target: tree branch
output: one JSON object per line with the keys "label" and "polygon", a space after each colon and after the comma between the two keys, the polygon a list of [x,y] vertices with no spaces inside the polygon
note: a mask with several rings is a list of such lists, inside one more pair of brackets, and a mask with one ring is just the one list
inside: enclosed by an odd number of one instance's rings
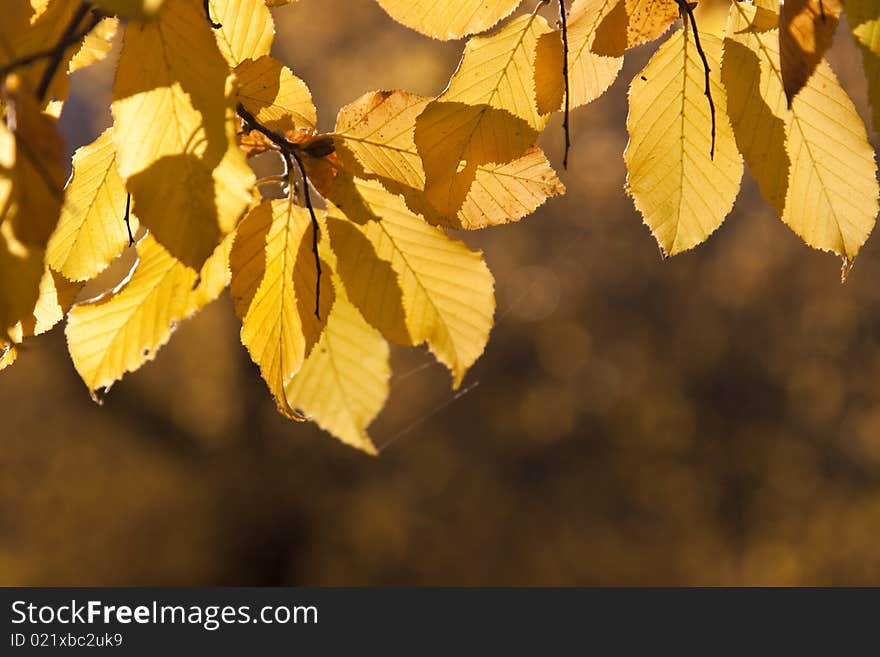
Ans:
{"label": "tree branch", "polygon": [[128,192],[127,196],[125,213],[124,217],[124,221],[127,229],[129,240],[129,246],[133,246],[135,242],[131,227],[130,218],[131,194]]}
{"label": "tree branch", "polygon": [[716,112],[713,97],[712,99],[710,84],[710,67],[706,56],[701,44],[698,29],[694,15],[693,10],[695,3],[691,3],[687,0],[675,0],[679,6],[681,17],[687,29],[687,21],[689,20],[693,30],[695,43],[696,47],[704,68],[705,82],[705,87],[704,94],[708,100],[711,117],[711,136],[710,159],[714,160],[715,143],[716,135]]}
{"label": "tree branch", "polygon": [[[0,69],[0,79],[5,78],[9,74],[43,59],[49,60],[35,92],[38,99],[44,101],[50,85],[64,57],[66,50],[86,37],[105,16],[99,12],[92,9],[91,2],[83,2],[78,8],[56,44],[48,48],[20,57],[9,62]],[[84,18],[91,10],[93,15],[82,29],[77,29]]]}
{"label": "tree branch", "polygon": [[563,74],[565,95],[564,100],[564,111],[563,128],[565,136],[563,162],[563,168],[567,170],[569,152],[571,146],[569,120],[570,112],[569,61],[568,63],[569,51],[567,29],[567,16],[564,0],[558,0],[563,44]]}
{"label": "tree branch", "polygon": [[265,136],[277,146],[285,163],[285,176],[289,180],[295,162],[302,178],[304,202],[310,214],[312,229],[312,250],[314,255],[316,274],[315,294],[316,298],[314,312],[316,317],[320,320],[320,286],[322,274],[322,268],[318,248],[320,233],[320,228],[311,198],[307,173],[300,155],[301,146],[289,140],[281,133],[274,131],[263,125],[240,103],[237,106],[237,114],[244,121],[243,130],[247,132],[256,131]]}

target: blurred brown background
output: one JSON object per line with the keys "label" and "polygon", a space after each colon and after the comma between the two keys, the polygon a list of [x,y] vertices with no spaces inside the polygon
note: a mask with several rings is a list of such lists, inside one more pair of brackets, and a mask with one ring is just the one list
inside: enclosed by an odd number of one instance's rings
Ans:
{"label": "blurred brown background", "polygon": [[[383,452],[376,460],[342,446],[310,425],[289,424],[280,416],[238,340],[236,321],[225,298],[182,326],[157,360],[115,386],[103,407],[93,405],[67,357],[61,329],[37,340],[0,379],[0,581],[4,584],[880,584],[880,239],[869,240],[845,286],[839,282],[839,261],[806,248],[761,200],[748,174],[735,209],[719,232],[696,251],[665,261],[622,190],[626,86],[653,49],[633,51],[619,80],[603,98],[574,115],[572,169],[561,175],[570,191],[522,223],[464,237],[484,250],[498,281],[498,315],[488,350],[464,383],[468,393],[453,398],[447,373],[422,350],[395,350],[391,400],[372,431]],[[277,11],[276,54],[311,85],[324,129],[332,128],[337,108],[369,90],[400,87],[427,94],[440,92],[457,61],[462,45],[433,42],[397,26],[370,0],[302,0]],[[70,149],[95,137],[108,122],[111,63],[77,76],[62,120]],[[832,61],[865,116],[865,85],[845,25],[840,26]],[[542,139],[557,164],[561,137],[558,118]]]}

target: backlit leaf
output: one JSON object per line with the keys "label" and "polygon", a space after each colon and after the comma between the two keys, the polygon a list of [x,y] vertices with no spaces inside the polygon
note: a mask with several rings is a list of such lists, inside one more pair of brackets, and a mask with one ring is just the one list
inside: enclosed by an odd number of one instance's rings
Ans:
{"label": "backlit leaf", "polygon": [[286,388],[287,402],[324,429],[347,444],[372,454],[377,452],[367,430],[369,425],[382,408],[388,395],[390,372],[388,344],[379,332],[367,323],[357,309],[348,299],[338,278],[334,278],[336,298],[320,339]]}
{"label": "backlit leaf", "polygon": [[[390,192],[403,195],[411,210],[422,215],[431,223],[457,228],[472,229],[515,221],[529,214],[551,196],[563,193],[564,188],[540,149],[533,147],[516,159],[505,164],[488,163],[477,166],[460,208],[452,215],[439,214],[424,197],[425,178],[414,140],[414,126],[416,118],[431,99],[400,91],[370,93],[339,111],[335,136],[338,158],[355,176],[379,180]],[[371,214],[369,210],[353,212],[349,207],[343,209],[350,218]],[[349,206],[359,203],[349,192],[348,199]],[[333,197],[334,204],[341,205]]]}
{"label": "backlit leaf", "polygon": [[66,176],[63,154],[63,146],[55,118],[41,111],[30,90],[17,77],[6,84],[7,100],[7,123],[10,127],[14,141],[15,155],[9,158],[9,133],[4,129],[0,135],[0,166],[9,169],[9,178],[5,189],[0,189],[0,197],[6,196],[0,220],[10,222],[15,238],[29,246],[44,247],[58,220],[64,194],[63,189]]}
{"label": "backlit leaf", "polygon": [[71,59],[68,70],[72,73],[104,59],[110,52],[118,27],[119,21],[114,16],[102,20],[85,38],[81,47]]}
{"label": "backlit leaf", "polygon": [[778,38],[782,78],[788,104],[803,87],[821,61],[826,50],[830,47],[842,8],[841,0],[787,0],[781,5]]}
{"label": "backlit leaf", "polygon": [[[627,47],[627,19],[624,3],[619,0],[574,0],[568,20],[569,66],[569,88],[571,108],[587,104],[601,95],[617,77],[623,62],[623,54]],[[562,44],[559,31],[541,37],[536,75],[544,84],[538,84],[538,107],[543,112],[560,110],[564,92],[562,73]]]}
{"label": "backlit leaf", "polygon": [[128,24],[114,89],[113,114],[119,172],[133,198],[133,210],[154,235],[177,259],[198,270],[226,233],[232,230],[249,203],[253,176],[235,141],[235,118],[227,92],[228,67],[217,46],[199,3],[188,0],[166,0],[157,21]]}
{"label": "backlit leaf", "polygon": [[846,16],[853,34],[862,51],[864,72],[868,82],[868,92],[873,112],[873,125],[875,131],[880,131],[880,4],[873,0],[846,0]]}
{"label": "backlit leaf", "polygon": [[815,72],[787,110],[778,50],[778,32],[774,27],[774,12],[736,2],[731,8],[728,36],[725,41],[724,79],[729,89],[731,115],[738,142],[763,194],[789,226],[811,246],[830,251],[850,260],[854,258],[872,230],[878,210],[878,190],[873,150],[868,142],[864,126],[855,108],[826,62],[820,62]]}
{"label": "backlit leaf", "polygon": [[[625,7],[627,19],[627,47],[631,48],[655,40],[666,32],[672,23],[679,15],[679,6],[675,0],[623,0]],[[602,25],[599,29],[600,33],[607,29],[615,30],[618,19],[616,13],[612,12],[605,15]]]}
{"label": "backlit leaf", "polygon": [[235,68],[235,72],[238,84],[237,100],[263,125],[278,132],[307,128],[314,128],[317,121],[316,111],[308,87],[286,67],[278,61],[267,56],[254,60],[245,60]]}
{"label": "backlit leaf", "polygon": [[338,271],[349,297],[366,319],[389,339],[402,344],[415,345],[426,342],[439,361],[452,371],[455,388],[459,386],[467,370],[482,353],[487,342],[495,307],[493,278],[479,252],[472,251],[459,241],[453,240],[409,211],[401,199],[387,192],[377,182],[357,181],[363,197],[379,220],[360,225],[349,221],[337,211],[331,209],[328,225],[332,245],[338,259]]}
{"label": "backlit leaf", "polygon": [[218,268],[215,259],[225,259],[229,246],[220,245],[199,274],[171,256],[150,234],[137,243],[138,262],[130,277],[116,288],[96,299],[75,305],[68,314],[66,333],[69,352],[79,375],[92,393],[107,389],[127,372],[133,372],[156,356],[157,351],[167,343],[177,324],[214,299],[223,287],[213,287],[213,297],[198,283]]}
{"label": "backlit leaf", "polygon": [[680,30],[662,44],[643,71],[632,80],[629,93],[630,108],[627,123],[630,139],[624,154],[628,169],[627,190],[664,253],[670,255],[684,251],[704,241],[722,222],[733,206],[742,176],[742,162],[726,112],[726,97],[720,78],[721,40],[709,35],[703,35],[702,42],[711,70],[711,89],[715,104],[717,125],[714,159],[711,155],[711,114],[704,91],[704,69],[691,34]]}
{"label": "backlit leaf", "polygon": [[484,0],[457,0],[449,2],[438,2],[434,0],[377,0],[381,7],[395,20],[410,28],[437,39],[445,40],[456,39],[489,29],[502,19],[512,13],[522,0],[495,0],[491,3]]}
{"label": "backlit leaf", "polygon": [[274,22],[264,0],[209,0],[211,19],[222,26],[213,31],[221,52],[231,67],[235,67],[246,59],[255,59],[269,54],[274,37]]}
{"label": "backlit leaf", "polygon": [[[60,220],[47,246],[46,263],[71,280],[84,281],[93,278],[124,250],[130,239],[124,221],[127,194],[123,182],[116,169],[115,148],[112,138],[112,129],[107,129],[95,142],[79,149],[73,157],[73,174],[66,191],[66,196]],[[133,233],[137,228],[137,220],[133,215],[130,219]]]}
{"label": "backlit leaf", "polygon": [[[284,389],[318,339],[322,326],[314,314],[314,288],[317,275],[311,247],[311,220],[307,210],[294,205],[289,200],[265,201],[249,212],[238,228],[230,256],[230,266],[232,271],[231,292],[237,314],[242,322],[241,339],[261,373],[275,399],[280,412],[291,419],[300,419],[286,401]],[[329,281],[329,266],[324,264],[321,317],[327,318],[333,301],[333,289]]]}

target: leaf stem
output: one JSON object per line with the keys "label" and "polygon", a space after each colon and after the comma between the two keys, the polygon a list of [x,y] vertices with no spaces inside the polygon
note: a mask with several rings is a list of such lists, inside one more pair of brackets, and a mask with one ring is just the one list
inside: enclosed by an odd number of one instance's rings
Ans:
{"label": "leaf stem", "polygon": [[563,44],[563,69],[562,69],[564,84],[564,108],[563,129],[565,138],[564,145],[563,168],[567,170],[569,153],[571,145],[569,120],[570,114],[570,94],[569,71],[569,52],[567,28],[567,14],[565,4],[565,0],[558,0],[560,16],[561,29]]}
{"label": "leaf stem", "polygon": [[129,240],[129,246],[133,246],[135,242],[131,227],[130,218],[131,199],[131,195],[129,192],[127,196],[125,213],[124,217],[124,221],[127,229]]}
{"label": "leaf stem", "polygon": [[[44,101],[51,83],[63,59],[66,50],[86,37],[105,16],[101,13],[93,10],[90,2],[83,2],[78,8],[56,44],[48,48],[20,57],[9,62],[0,69],[0,79],[4,79],[9,74],[43,59],[49,60],[37,87],[35,94],[40,101]],[[91,10],[93,15],[82,29],[77,29],[84,18]]]}
{"label": "leaf stem", "polygon": [[697,51],[700,57],[704,68],[705,84],[704,94],[707,98],[709,104],[711,119],[711,136],[710,159],[714,160],[716,133],[716,112],[710,86],[710,67],[706,56],[701,44],[699,33],[693,11],[695,4],[691,4],[688,0],[676,0],[686,29],[688,19],[693,29],[695,43]]}
{"label": "leaf stem", "polygon": [[320,233],[320,228],[311,198],[307,173],[299,153],[302,149],[299,144],[292,142],[283,135],[261,124],[240,102],[237,106],[237,113],[243,122],[243,130],[247,132],[256,131],[264,135],[277,146],[285,162],[285,174],[288,180],[293,170],[293,161],[297,165],[303,184],[303,197],[310,214],[312,229],[312,250],[314,255],[316,274],[315,294],[316,298],[314,312],[316,317],[320,320],[320,286],[322,274],[322,268],[318,248]]}

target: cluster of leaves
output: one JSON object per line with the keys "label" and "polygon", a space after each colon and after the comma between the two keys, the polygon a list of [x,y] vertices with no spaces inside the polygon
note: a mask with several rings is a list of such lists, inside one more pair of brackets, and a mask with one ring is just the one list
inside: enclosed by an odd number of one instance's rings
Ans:
{"label": "cluster of leaves", "polygon": [[[495,310],[493,278],[480,254],[447,234],[447,229],[472,230],[519,220],[565,189],[536,141],[554,113],[563,111],[567,145],[569,112],[599,97],[619,74],[625,52],[674,30],[629,86],[628,191],[665,254],[676,254],[705,240],[731,211],[746,162],[778,215],[809,244],[852,260],[872,229],[879,206],[874,154],[854,106],[823,58],[841,14],[840,0],[789,0],[781,10],[776,0],[730,1],[727,21],[697,29],[702,9],[682,0],[585,0],[541,2],[488,35],[471,37],[446,89],[433,99],[399,90],[370,92],[340,110],[333,133],[320,135],[309,87],[270,54],[275,29],[269,8],[292,0],[8,0],[0,35],[4,122],[0,126],[0,369],[14,362],[22,342],[64,320],[72,363],[95,397],[115,382],[154,357],[176,326],[229,288],[245,345],[282,413],[292,419],[311,419],[346,443],[373,452],[367,429],[388,396],[390,342],[427,346],[451,371],[456,388],[486,346]],[[113,90],[112,127],[75,153],[68,183],[57,121],[67,92],[68,74],[106,56],[122,21],[124,37]],[[376,0],[393,19],[436,39],[455,39],[486,31],[515,12],[522,0]],[[863,53],[876,120],[880,88],[880,6],[872,0],[846,0],[850,26]],[[271,157],[279,172],[257,179],[250,164]],[[555,27],[541,14],[552,7],[561,13]]]}

